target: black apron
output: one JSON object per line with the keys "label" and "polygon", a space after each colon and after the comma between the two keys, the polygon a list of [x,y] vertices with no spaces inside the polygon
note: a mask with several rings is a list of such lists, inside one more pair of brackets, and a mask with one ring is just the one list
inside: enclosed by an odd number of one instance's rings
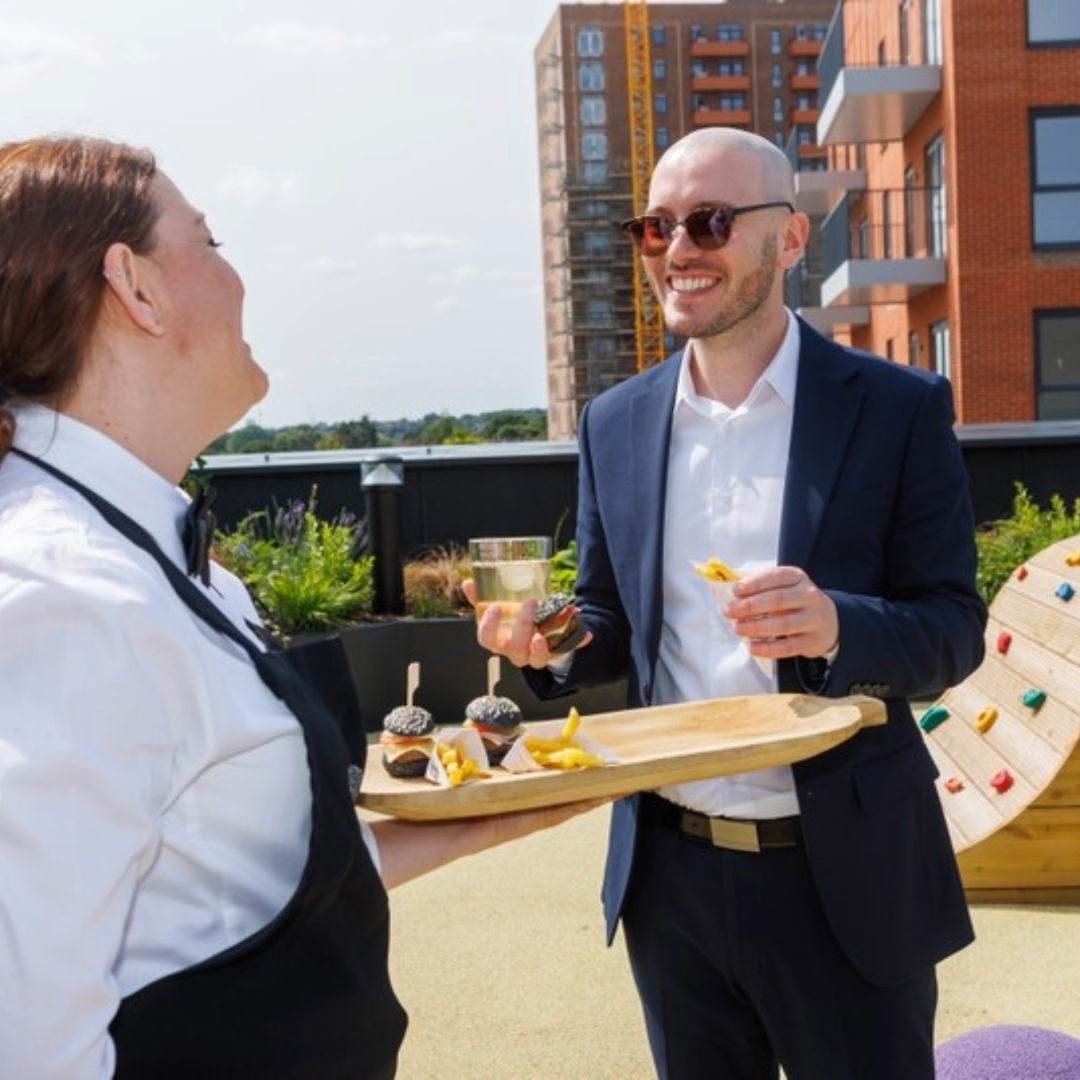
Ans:
{"label": "black apron", "polygon": [[[254,645],[162,551],[143,527],[79,482],[36,458],[29,459],[83,495],[117,530],[156,559],[181,599],[204,621],[247,651],[264,683],[292,710],[303,729],[312,788],[312,832],[307,861],[294,895],[271,924],[236,945],[192,967],[153,982],[123,1000],[110,1029],[117,1053],[116,1077],[125,1080],[231,1080],[249,1076],[267,1080],[385,1080],[394,1076],[407,1018],[390,985],[388,970],[389,920],[387,897],[361,835],[352,802],[367,746],[339,639],[331,638],[291,649],[264,652]],[[336,693],[345,717],[335,715],[322,696]]]}

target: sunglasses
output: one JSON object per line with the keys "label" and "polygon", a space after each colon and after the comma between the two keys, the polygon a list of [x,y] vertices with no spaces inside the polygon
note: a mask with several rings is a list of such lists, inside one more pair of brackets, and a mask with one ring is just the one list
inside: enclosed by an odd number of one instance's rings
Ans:
{"label": "sunglasses", "polygon": [[627,220],[620,225],[645,257],[662,255],[668,250],[677,229],[682,226],[693,243],[702,250],[718,250],[728,243],[736,217],[753,211],[782,207],[794,213],[794,208],[788,201],[772,201],[739,207],[726,206],[706,207],[693,211],[682,221],[651,215],[644,215]]}

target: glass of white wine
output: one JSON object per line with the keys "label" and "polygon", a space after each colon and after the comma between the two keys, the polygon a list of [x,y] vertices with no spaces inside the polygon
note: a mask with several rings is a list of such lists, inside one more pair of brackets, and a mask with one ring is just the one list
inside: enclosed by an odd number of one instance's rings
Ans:
{"label": "glass of white wine", "polygon": [[478,621],[492,604],[497,604],[500,609],[499,637],[508,636],[519,615],[523,601],[530,599],[541,600],[548,595],[552,547],[552,539],[546,536],[528,536],[524,537],[478,538],[469,540],[469,549],[475,592],[476,617]]}

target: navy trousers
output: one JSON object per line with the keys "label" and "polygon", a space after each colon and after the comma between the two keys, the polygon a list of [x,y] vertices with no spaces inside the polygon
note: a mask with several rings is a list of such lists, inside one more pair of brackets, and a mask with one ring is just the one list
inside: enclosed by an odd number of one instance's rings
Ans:
{"label": "navy trousers", "polygon": [[[788,1080],[933,1080],[933,1026],[938,987],[933,969],[900,986],[880,987],[866,982],[839,948],[822,910],[802,846],[754,853],[728,851],[680,834],[670,816],[644,813],[622,924],[659,1080],[777,1080],[781,1064]],[[889,933],[888,912],[882,912],[881,933]]]}

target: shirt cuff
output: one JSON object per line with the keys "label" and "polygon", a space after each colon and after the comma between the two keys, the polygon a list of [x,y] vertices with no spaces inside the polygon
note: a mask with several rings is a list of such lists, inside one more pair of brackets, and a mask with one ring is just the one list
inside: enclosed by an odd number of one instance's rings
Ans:
{"label": "shirt cuff", "polygon": [[547,662],[546,669],[552,676],[557,684],[561,684],[565,682],[567,678],[574,659],[573,651],[556,657]]}

